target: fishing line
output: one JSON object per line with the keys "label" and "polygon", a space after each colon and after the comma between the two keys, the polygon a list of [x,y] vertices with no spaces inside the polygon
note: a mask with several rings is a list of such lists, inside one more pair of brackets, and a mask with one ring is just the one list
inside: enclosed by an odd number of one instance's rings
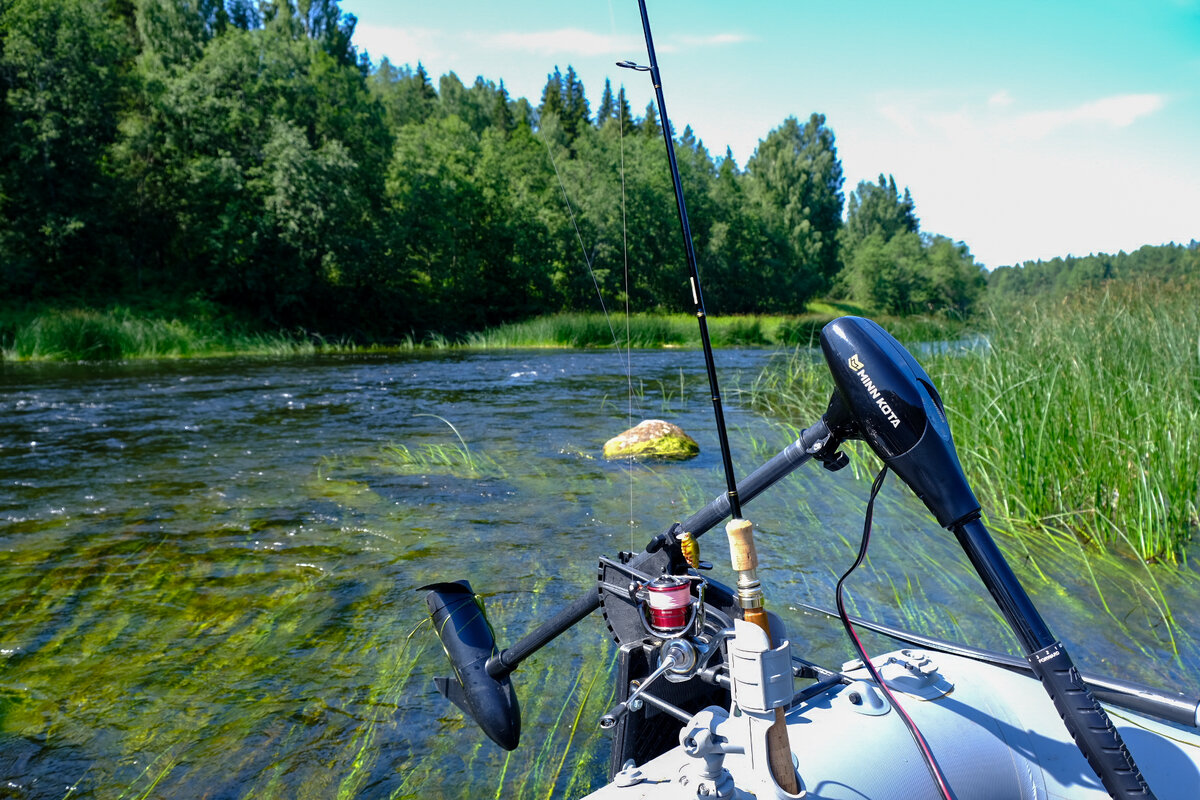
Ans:
{"label": "fishing line", "polygon": [[[627,414],[627,426],[633,428],[633,393],[631,369],[631,330],[630,273],[629,269],[626,194],[626,183],[624,133],[624,116],[619,103],[617,110],[620,150],[620,161],[623,271],[625,308],[626,346],[628,355],[626,372],[628,409]],[[634,511],[634,480],[631,455],[628,472],[629,478],[629,551],[635,551],[634,538],[635,534]],[[623,84],[620,88],[621,96],[625,93]]]}
{"label": "fishing line", "polygon": [[[628,355],[626,363],[627,397],[627,428],[633,428],[634,393],[632,385],[631,322],[630,279],[628,245],[624,123],[623,105],[618,101],[616,111],[618,125],[620,148],[621,215],[622,223],[622,243],[626,346]],[[633,472],[633,457],[630,456],[627,470],[629,477],[629,550],[636,551],[634,540],[635,536],[634,504],[635,494],[635,484]],[[615,41],[617,33],[613,3],[609,0],[610,31]],[[625,88],[623,84],[619,88],[619,97],[623,97]]]}
{"label": "fishing line", "polygon": [[863,533],[856,560],[843,574],[836,585],[835,598],[838,615],[862,662],[879,688],[898,713],[916,744],[942,797],[946,800],[954,800],[954,796],[928,744],[914,722],[897,700],[876,669],[857,634],[844,605],[843,589],[846,581],[865,559],[870,541],[874,504],[888,471],[886,464],[874,479],[866,508]]}
{"label": "fishing line", "polygon": [[[624,107],[617,101],[617,132],[620,145],[620,253],[624,262],[625,300],[625,347],[629,354],[629,359],[626,363],[625,376],[625,394],[629,402],[629,413],[624,417],[630,428],[634,426],[634,352],[630,341],[629,260],[629,223],[626,217],[625,196],[625,120]],[[630,455],[629,474],[629,550],[635,552],[634,541],[634,460]],[[611,27],[613,36],[617,35],[617,16],[613,13],[612,0],[608,0],[608,23]],[[618,97],[625,97],[625,83],[620,86]]]}
{"label": "fishing line", "polygon": [[[568,192],[559,170],[548,137],[541,137],[547,149],[547,153],[560,188],[569,217],[579,243],[586,268],[591,279],[615,348],[622,360],[627,387],[627,428],[633,428],[634,394],[632,384],[630,326],[628,251],[626,222],[623,119],[620,123],[621,157],[621,199],[623,250],[625,265],[625,294],[626,334],[624,351],[614,327],[577,221],[574,209],[570,201]],[[629,549],[634,551],[634,485],[633,466],[634,458],[630,456],[627,463],[629,479]]]}

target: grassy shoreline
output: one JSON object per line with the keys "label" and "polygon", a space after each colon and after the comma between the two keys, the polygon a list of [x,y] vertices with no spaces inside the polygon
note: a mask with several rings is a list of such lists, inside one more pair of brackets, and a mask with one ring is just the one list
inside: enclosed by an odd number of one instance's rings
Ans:
{"label": "grassy shoreline", "polygon": [[[265,330],[215,313],[211,306],[185,306],[179,309],[145,310],[116,305],[101,309],[82,307],[0,310],[0,361],[102,361],[258,355],[282,357],[323,353],[432,351],[450,349],[480,350],[542,348],[599,348],[628,345],[637,348],[700,347],[698,326],[692,314],[636,313],[629,317],[591,313],[559,313],[468,334],[455,340],[434,334],[421,339],[411,336],[393,342],[361,342],[348,338],[330,339],[302,330]],[[754,315],[708,318],[711,342],[718,347],[790,347],[815,345],[821,326],[843,314],[870,314],[866,309],[846,303],[813,302],[799,315]],[[960,337],[964,324],[933,317],[877,318],[904,341],[929,341]]]}

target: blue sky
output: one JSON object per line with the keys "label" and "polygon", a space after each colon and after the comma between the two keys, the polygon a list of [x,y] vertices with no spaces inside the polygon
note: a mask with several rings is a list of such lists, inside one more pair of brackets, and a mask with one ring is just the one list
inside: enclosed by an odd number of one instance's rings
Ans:
{"label": "blue sky", "polygon": [[[1200,0],[1009,0],[1003,3],[770,0],[731,2],[648,0],[669,115],[678,131],[688,123],[714,155],[730,147],[742,167],[760,140],[787,117],[823,113],[835,134],[849,195],[858,182],[886,173],[911,190],[923,230],[964,241],[987,267],[1055,256],[1136,249],[1140,245],[1200,239]],[[624,87],[638,116],[653,96],[646,76],[617,68],[614,61],[647,61],[636,0],[545,2],[343,0],[340,7],[359,18],[355,40],[377,62],[385,54],[394,64],[423,64],[434,78],[452,70],[468,85],[480,74],[537,104],[548,73],[574,65],[595,108],[606,78]]]}

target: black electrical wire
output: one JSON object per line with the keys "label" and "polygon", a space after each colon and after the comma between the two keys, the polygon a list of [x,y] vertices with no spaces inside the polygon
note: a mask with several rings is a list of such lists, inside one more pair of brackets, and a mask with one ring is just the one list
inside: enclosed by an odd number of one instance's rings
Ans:
{"label": "black electrical wire", "polygon": [[838,581],[835,593],[836,605],[839,617],[861,660],[882,692],[897,711],[917,746],[943,799],[954,800],[954,796],[945,777],[937,764],[930,747],[912,719],[898,702],[877,671],[858,636],[845,609],[843,598],[843,587],[847,579],[864,561],[869,545],[874,503],[888,471],[886,464],[877,475],[872,485],[866,509],[862,539],[856,560]]}

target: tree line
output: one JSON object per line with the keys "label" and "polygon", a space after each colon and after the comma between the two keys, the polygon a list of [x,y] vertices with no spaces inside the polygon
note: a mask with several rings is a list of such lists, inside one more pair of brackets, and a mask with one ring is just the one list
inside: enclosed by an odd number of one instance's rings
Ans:
{"label": "tree line", "polygon": [[[423,67],[372,61],[353,44],[355,20],[331,0],[0,0],[0,296],[11,303],[80,304],[190,299],[272,325],[370,339],[429,333],[455,334],[544,313],[627,305],[636,310],[683,310],[691,305],[661,127],[652,105],[636,116],[623,90],[607,82],[594,110],[575,69],[554,67],[536,104],[481,76],[468,86],[451,72],[434,83]],[[713,157],[688,126],[673,136],[711,313],[801,313],[807,300],[822,294],[849,297],[879,312],[967,314],[978,300],[987,280],[963,243],[921,231],[913,199],[890,175],[859,184],[847,198],[834,133],[822,114],[788,118],[766,135],[742,169],[729,152]]]}
{"label": "tree line", "polygon": [[989,273],[987,291],[990,300],[996,302],[1025,302],[1035,297],[1060,298],[1080,292],[1095,289],[1110,281],[1145,281],[1200,289],[1200,241],[1193,239],[1187,244],[1147,245],[1129,253],[1106,254],[1102,253],[1079,257],[1069,256],[1046,260],[1028,261],[1020,265],[1000,267]]}

